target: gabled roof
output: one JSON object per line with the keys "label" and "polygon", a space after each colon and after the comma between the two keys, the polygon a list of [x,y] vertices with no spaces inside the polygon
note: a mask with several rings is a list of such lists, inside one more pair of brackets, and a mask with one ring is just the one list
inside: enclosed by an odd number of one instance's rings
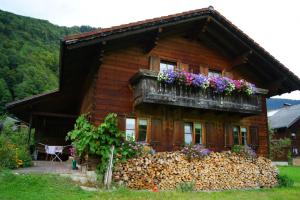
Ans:
{"label": "gabled roof", "polygon": [[290,127],[296,122],[300,119],[300,104],[298,105],[290,106],[286,106],[278,110],[276,113],[269,117],[269,124],[271,129],[285,128],[289,128]]}
{"label": "gabled roof", "polygon": [[[132,35],[137,35],[157,30],[159,28],[165,29],[163,28],[173,27],[181,24],[193,22],[204,22],[204,23],[192,24],[195,26],[194,30],[201,29],[205,26],[212,32],[207,31],[207,35],[203,36],[210,40],[219,40],[217,41],[211,41],[219,44],[220,48],[224,48],[228,51],[231,51],[233,58],[240,57],[250,52],[251,56],[246,60],[250,63],[252,61],[251,70],[255,70],[254,74],[267,79],[268,86],[269,88],[273,81],[277,88],[270,92],[269,96],[278,95],[300,89],[300,79],[262,47],[237,27],[228,20],[211,6],[207,8],[198,9],[171,15],[140,21],[132,23],[115,26],[109,28],[97,29],[93,31],[76,35],[66,36],[62,42],[62,45],[67,49],[64,51],[95,45],[101,48],[101,44]],[[210,21],[207,23],[204,21]]]}

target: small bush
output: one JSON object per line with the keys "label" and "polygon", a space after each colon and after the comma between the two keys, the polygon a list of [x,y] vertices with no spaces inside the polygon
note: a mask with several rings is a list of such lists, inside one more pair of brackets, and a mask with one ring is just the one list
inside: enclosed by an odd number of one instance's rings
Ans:
{"label": "small bush", "polygon": [[198,144],[196,145],[188,145],[184,147],[181,151],[182,153],[186,155],[187,159],[190,160],[196,158],[200,159],[205,157],[209,155],[211,152],[210,150],[205,148],[204,146]]}
{"label": "small bush", "polygon": [[279,175],[277,176],[278,182],[278,186],[281,187],[292,187],[294,185],[294,181],[292,179],[285,175]]}
{"label": "small bush", "polygon": [[143,153],[143,145],[136,142],[132,140],[133,141],[124,141],[119,149],[117,149],[118,152],[117,157],[122,161],[126,161],[127,159],[137,157],[142,155]]}
{"label": "small bush", "polygon": [[19,127],[18,129],[14,129],[13,124],[6,124],[1,132],[0,137],[0,168],[4,168],[14,169],[20,167],[26,167],[31,165],[31,156],[29,151],[28,136],[28,129],[24,127]]}
{"label": "small bush", "polygon": [[182,182],[178,184],[177,189],[178,191],[183,192],[191,192],[195,190],[195,183],[193,182]]}
{"label": "small bush", "polygon": [[256,156],[256,154],[254,150],[250,147],[246,145],[242,146],[243,145],[234,145],[231,150],[231,152],[233,152],[241,155],[248,158],[255,158]]}

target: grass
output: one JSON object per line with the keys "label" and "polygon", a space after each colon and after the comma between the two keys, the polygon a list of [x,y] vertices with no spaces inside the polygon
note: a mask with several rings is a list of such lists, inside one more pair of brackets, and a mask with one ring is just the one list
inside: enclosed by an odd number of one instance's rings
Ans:
{"label": "grass", "polygon": [[300,193],[300,167],[280,167],[280,173],[288,176],[294,180],[295,184],[293,187],[285,188],[260,189],[256,190],[238,190],[218,192],[187,192],[185,193],[173,191],[155,193],[147,191],[134,191],[122,188],[113,191],[87,192],[82,190],[68,179],[52,175],[40,175],[36,174],[24,175],[15,175],[10,172],[0,172],[0,200],[16,200],[20,199],[29,200],[43,199],[41,200],[56,199],[80,200],[125,199],[205,199],[249,199],[253,200],[258,199],[270,199],[274,200],[289,199],[299,199]]}

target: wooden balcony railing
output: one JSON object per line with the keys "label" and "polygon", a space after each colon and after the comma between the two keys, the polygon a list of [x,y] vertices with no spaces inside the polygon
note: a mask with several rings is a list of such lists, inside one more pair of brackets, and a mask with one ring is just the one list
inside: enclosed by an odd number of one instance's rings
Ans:
{"label": "wooden balcony railing", "polygon": [[255,114],[262,111],[262,96],[268,92],[268,91],[264,89],[256,88],[256,91],[254,95],[248,96],[240,94],[231,95],[229,96],[216,94],[209,90],[205,91],[201,91],[191,88],[184,86],[173,86],[162,84],[157,81],[157,72],[152,71],[148,70],[141,70],[133,76],[130,80],[130,82],[133,88],[134,102],[134,106],[144,103],[149,103],[171,105],[185,107],[214,110]]}

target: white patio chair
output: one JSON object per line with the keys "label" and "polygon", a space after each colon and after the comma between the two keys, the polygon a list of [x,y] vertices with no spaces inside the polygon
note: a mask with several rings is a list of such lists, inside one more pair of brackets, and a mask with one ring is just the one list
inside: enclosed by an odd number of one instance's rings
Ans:
{"label": "white patio chair", "polygon": [[51,161],[53,162],[54,161],[57,159],[61,162],[62,162],[62,159],[58,156],[62,155],[62,152],[64,148],[64,146],[51,146],[45,145],[45,150],[48,156],[49,155],[50,155],[52,159]]}

